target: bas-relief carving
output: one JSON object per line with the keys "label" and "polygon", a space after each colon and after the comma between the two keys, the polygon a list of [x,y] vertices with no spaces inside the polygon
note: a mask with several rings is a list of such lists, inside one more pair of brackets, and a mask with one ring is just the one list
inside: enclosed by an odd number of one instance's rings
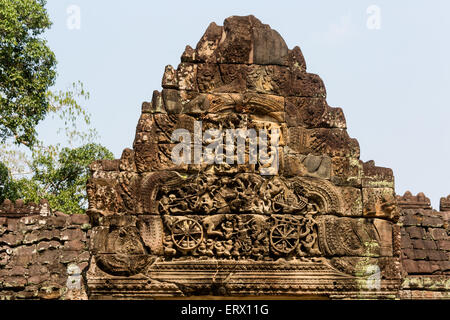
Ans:
{"label": "bas-relief carving", "polygon": [[[358,142],[348,136],[342,109],[328,107],[323,82],[317,75],[309,74],[299,48],[261,52],[260,35],[273,33],[250,33],[246,35],[254,47],[243,55],[247,42],[239,42],[249,29],[268,28],[252,16],[228,18],[224,28],[214,24],[210,26],[195,50],[187,48],[177,69],[167,66],[163,79],[163,91],[154,93],[152,103],[143,103],[133,148],[125,150],[116,170],[93,167],[93,175],[88,185],[89,213],[94,220],[93,241],[94,258],[89,275],[91,290],[100,296],[112,288],[143,296],[200,294],[192,288],[222,288],[216,294],[316,294],[320,292],[332,297],[338,291],[364,292],[375,295],[392,294],[396,287],[395,277],[398,259],[392,247],[393,231],[390,219],[395,216],[396,204],[390,197],[394,193],[389,184],[378,183],[379,174],[361,170]],[[195,133],[195,121],[202,121],[201,134],[210,129],[222,130],[240,128],[279,130],[280,171],[269,175],[261,176],[261,164],[209,164],[204,162],[178,165],[171,162],[172,132],[179,128]],[[380,269],[383,283],[379,290],[371,293],[356,280],[372,277]],[[370,179],[370,189],[361,183]]]}
{"label": "bas-relief carving", "polygon": [[171,256],[187,256],[203,258],[212,257],[227,259],[273,260],[275,256],[297,256],[316,255],[320,253],[317,247],[317,233],[315,221],[311,218],[282,215],[265,216],[261,215],[235,215],[221,214],[205,217],[201,216],[165,217],[165,225],[170,235],[165,237],[165,252]]}
{"label": "bas-relief carving", "polygon": [[156,190],[143,187],[147,196],[141,194],[141,198],[150,198],[146,203],[146,213],[181,214],[197,213],[201,214],[230,213],[275,214],[279,213],[288,214],[293,213],[297,214],[338,213],[342,212],[342,200],[340,194],[331,184],[312,179],[298,177],[287,179],[278,176],[264,177],[257,174],[241,173],[233,176],[199,175],[186,176],[173,172],[163,174],[166,178],[158,183],[160,187]]}
{"label": "bas-relief carving", "polygon": [[[296,177],[289,179],[277,177],[264,178],[255,174],[237,174],[234,178],[205,175],[187,177],[175,172],[158,172],[145,178],[146,185],[141,191],[141,198],[147,200],[143,206],[149,215],[138,215],[127,223],[123,223],[127,216],[110,217],[108,226],[95,242],[104,243],[97,261],[101,269],[112,274],[136,273],[146,265],[146,254],[162,256],[167,260],[178,259],[222,259],[260,261],[273,261],[281,257],[289,259],[319,256],[392,256],[392,248],[386,247],[393,239],[389,223],[384,221],[337,217],[328,214],[341,212],[343,200],[331,184],[319,180]],[[132,257],[129,263],[125,263],[126,257]]]}

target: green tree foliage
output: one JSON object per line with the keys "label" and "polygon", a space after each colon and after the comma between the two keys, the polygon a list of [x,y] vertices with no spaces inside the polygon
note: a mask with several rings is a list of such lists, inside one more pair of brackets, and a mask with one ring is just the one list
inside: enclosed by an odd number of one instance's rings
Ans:
{"label": "green tree foliage", "polygon": [[10,174],[9,170],[6,165],[1,162],[0,163],[0,202],[2,202],[6,199],[17,199],[19,196],[18,187],[17,183],[13,180]]}
{"label": "green tree foliage", "polygon": [[30,179],[22,178],[16,182],[20,191],[20,197],[27,201],[39,202],[39,199],[46,198],[54,210],[58,210],[69,213],[83,213],[87,206],[86,189],[86,183],[89,176],[89,171],[88,167],[91,162],[98,159],[113,159],[113,155],[108,149],[98,144],[91,143],[75,148],[63,148],[56,157],[47,152],[37,152],[33,154],[33,158],[30,164],[33,175]]}
{"label": "green tree foliage", "polygon": [[8,138],[13,138],[15,143],[23,144],[31,146],[35,143],[37,134],[35,128],[38,123],[43,120],[49,110],[48,88],[53,85],[56,75],[56,60],[54,54],[47,45],[46,41],[39,36],[50,27],[51,23],[45,8],[46,0],[0,0],[0,108],[1,112],[0,119],[0,140],[4,142]]}
{"label": "green tree foliage", "polygon": [[[68,90],[49,94],[51,101],[48,115],[60,120],[64,123],[64,128],[55,129],[55,134],[65,137],[67,146],[63,147],[59,144],[53,145],[47,145],[37,138],[33,147],[29,147],[26,153],[20,150],[20,146],[15,148],[12,144],[0,146],[0,157],[13,173],[13,178],[6,168],[4,176],[10,177],[3,192],[0,188],[0,198],[7,198],[11,200],[22,199],[26,202],[37,202],[41,199],[48,199],[53,210],[58,210],[68,213],[83,213],[87,207],[86,183],[89,176],[89,165],[92,161],[100,159],[113,159],[113,154],[106,148],[95,142],[98,138],[97,132],[90,128],[90,114],[79,104],[78,100],[83,99],[88,100],[89,94],[83,88],[82,83],[75,83]],[[79,129],[79,124],[89,127],[85,131]],[[74,147],[74,143],[82,146]]]}
{"label": "green tree foliage", "polygon": [[[52,91],[48,89],[54,84],[56,63],[54,54],[47,46],[46,41],[38,37],[52,25],[45,8],[46,0],[0,0],[0,201],[6,199],[15,200],[21,198],[27,202],[31,201],[36,202],[44,198],[48,199],[53,210],[59,210],[69,213],[81,213],[87,208],[86,184],[89,173],[88,165],[96,159],[113,159],[112,153],[96,142],[98,135],[94,129],[80,130],[81,127],[90,125],[90,114],[78,103],[79,99],[89,99],[89,94],[84,89],[82,83],[75,83],[65,91]],[[57,130],[55,134],[66,137],[67,143],[63,148],[61,144],[48,145],[39,139],[36,127],[39,122],[49,116],[63,121],[64,127]]]}

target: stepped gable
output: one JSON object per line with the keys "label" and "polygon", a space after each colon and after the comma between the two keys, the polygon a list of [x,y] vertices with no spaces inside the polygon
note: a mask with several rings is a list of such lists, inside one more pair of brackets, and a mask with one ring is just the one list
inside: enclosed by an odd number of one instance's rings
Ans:
{"label": "stepped gable", "polygon": [[[113,161],[98,161],[92,164],[87,190],[95,247],[92,251],[94,258],[86,277],[91,298],[111,297],[111,291],[119,297],[137,297],[211,295],[229,296],[278,295],[341,297],[396,297],[400,283],[400,229],[395,223],[399,217],[392,170],[375,166],[375,161],[361,162],[359,141],[349,136],[343,109],[327,105],[325,86],[320,76],[308,72],[300,47],[289,49],[279,33],[253,16],[226,18],[222,27],[212,22],[195,47],[186,46],[178,66],[165,66],[161,92],[154,90],[151,101],[143,103],[132,148],[125,149],[120,159]],[[212,130],[223,132],[235,129],[252,129],[266,132],[270,161],[250,161],[250,137],[243,148],[244,161],[238,163],[238,155],[225,155],[232,163],[216,162],[218,154],[207,153],[209,143],[215,142],[218,148],[225,145],[223,136],[199,140]],[[173,137],[181,132],[188,146],[183,154],[189,161],[174,161],[172,156],[179,148],[179,138]],[[381,276],[379,290],[371,290],[364,279],[378,272]],[[211,279],[221,279],[220,287]]]}
{"label": "stepped gable", "polygon": [[406,191],[403,196],[397,196],[397,201],[399,206],[403,209],[431,209],[431,204],[430,199],[425,196],[424,193],[420,192],[415,196],[414,197],[410,191]]}

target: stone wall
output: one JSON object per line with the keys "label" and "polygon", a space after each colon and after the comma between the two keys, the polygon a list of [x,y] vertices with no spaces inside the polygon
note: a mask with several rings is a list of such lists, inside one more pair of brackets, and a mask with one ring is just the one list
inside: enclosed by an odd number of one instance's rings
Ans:
{"label": "stone wall", "polygon": [[12,202],[6,199],[0,207],[0,299],[87,299],[84,281],[90,258],[88,247],[90,232],[89,216],[82,214],[69,215],[59,212],[52,212],[47,201],[42,200],[39,204],[30,203],[26,205],[21,201]]}
{"label": "stone wall", "polygon": [[430,204],[430,200],[422,193],[413,196],[410,192],[406,192],[403,196],[397,196],[398,202],[401,209],[401,216],[399,223],[401,226],[401,235],[402,253],[401,257],[403,269],[402,279],[402,283],[400,299],[450,299],[450,243],[449,236],[450,230],[449,226],[450,214],[449,202],[450,197],[442,198],[440,204],[440,212],[433,209]]}

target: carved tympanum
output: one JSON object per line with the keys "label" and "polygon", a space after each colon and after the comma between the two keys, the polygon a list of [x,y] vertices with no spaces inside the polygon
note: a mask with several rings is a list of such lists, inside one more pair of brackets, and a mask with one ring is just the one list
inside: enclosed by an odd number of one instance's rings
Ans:
{"label": "carved tympanum", "polygon": [[[223,27],[211,24],[195,49],[187,47],[177,68],[166,66],[162,83],[162,92],[154,91],[151,103],[144,102],[132,149],[125,149],[120,160],[95,162],[91,167],[92,176],[88,183],[89,211],[94,225],[93,236],[95,263],[91,264],[90,288],[100,296],[112,286],[117,294],[132,297],[135,292],[144,297],[217,293],[242,295],[269,294],[321,294],[332,296],[338,291],[374,293],[354,280],[375,275],[381,267],[384,279],[392,278],[386,270],[395,270],[396,260],[392,244],[397,205],[393,188],[393,175],[390,169],[376,167],[373,161],[365,163],[359,160],[359,143],[348,135],[342,109],[327,106],[325,86],[319,76],[307,72],[300,48],[289,50],[279,34],[253,16],[241,17],[234,16],[225,20]],[[393,291],[396,284],[391,282],[379,294]],[[226,134],[233,132],[231,144],[227,143]]]}

